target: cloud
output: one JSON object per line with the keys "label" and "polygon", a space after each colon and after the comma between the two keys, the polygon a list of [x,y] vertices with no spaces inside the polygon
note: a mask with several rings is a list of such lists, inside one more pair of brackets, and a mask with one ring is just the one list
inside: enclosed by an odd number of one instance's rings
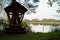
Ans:
{"label": "cloud", "polygon": [[53,15],[51,16],[60,17],[59,13],[58,15]]}

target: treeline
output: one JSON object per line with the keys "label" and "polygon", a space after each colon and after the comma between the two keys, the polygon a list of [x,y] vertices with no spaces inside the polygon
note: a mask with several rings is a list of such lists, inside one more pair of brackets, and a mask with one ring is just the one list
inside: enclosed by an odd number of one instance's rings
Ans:
{"label": "treeline", "polygon": [[41,20],[35,19],[30,20],[27,19],[23,21],[32,22],[60,22],[60,20],[52,19],[45,19]]}

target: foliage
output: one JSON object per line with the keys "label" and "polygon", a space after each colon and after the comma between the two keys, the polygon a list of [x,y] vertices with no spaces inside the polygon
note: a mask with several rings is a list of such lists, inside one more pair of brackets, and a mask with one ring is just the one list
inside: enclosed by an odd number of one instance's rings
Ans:
{"label": "foliage", "polygon": [[[19,3],[23,4],[23,6],[25,6],[30,11],[32,12],[35,13],[36,7],[38,7],[37,5],[34,5],[37,4],[38,2],[40,2],[39,0],[33,0],[32,3],[30,2],[31,0],[25,0],[23,1],[23,0],[18,0]],[[0,0],[0,5],[3,5],[4,7],[6,7],[6,5],[10,5],[10,4],[12,0]],[[32,11],[34,9],[34,11]],[[33,9],[30,8],[33,8]],[[33,3],[33,4],[32,3]],[[2,8],[3,8],[3,7]],[[1,10],[2,10],[2,9]],[[31,9],[31,10],[30,9]],[[28,13],[28,12],[27,12]],[[30,12],[29,13],[30,13]]]}
{"label": "foliage", "polygon": [[33,0],[34,3],[41,2],[38,0]]}
{"label": "foliage", "polygon": [[40,25],[38,24],[45,25],[49,25],[56,26],[60,25],[60,20],[50,19],[45,19],[41,20],[34,19],[30,20],[23,20],[25,21],[29,24]]}
{"label": "foliage", "polygon": [[3,32],[5,28],[10,24],[6,23],[6,20],[2,19],[0,19],[0,27],[4,28],[1,30],[0,28],[0,32]]}
{"label": "foliage", "polygon": [[[4,28],[1,26],[4,26],[4,19],[0,19],[0,27]],[[3,29],[0,28],[0,33],[1,33]]]}
{"label": "foliage", "polygon": [[60,13],[60,0],[48,0],[47,4],[51,6],[52,7],[54,2],[57,2],[58,8],[59,6],[58,10],[55,11],[59,13]]}
{"label": "foliage", "polygon": [[3,23],[4,19],[0,19],[0,25],[4,23],[4,21]]}
{"label": "foliage", "polygon": [[52,7],[52,3],[53,4],[51,0],[48,0],[48,3],[46,3]]}
{"label": "foliage", "polygon": [[27,27],[28,25],[26,21],[23,21],[22,24],[23,26]]}
{"label": "foliage", "polygon": [[28,32],[31,32],[30,27],[28,25],[27,21],[22,21],[22,24],[24,28],[26,28],[27,33]]}
{"label": "foliage", "polygon": [[5,27],[9,25],[10,24],[6,23],[6,20],[0,20],[0,24],[1,24]]}

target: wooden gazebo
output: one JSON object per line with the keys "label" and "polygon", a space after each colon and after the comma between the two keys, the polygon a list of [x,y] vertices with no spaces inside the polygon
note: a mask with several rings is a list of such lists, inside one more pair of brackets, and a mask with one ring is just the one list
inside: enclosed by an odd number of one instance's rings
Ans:
{"label": "wooden gazebo", "polygon": [[24,15],[27,10],[25,7],[20,4],[21,3],[16,2],[16,0],[12,0],[12,3],[10,5],[3,9],[6,11],[8,17],[9,23],[9,28],[7,28],[6,27],[5,32],[10,33],[21,33],[26,32],[24,27],[23,29],[21,24],[24,16]]}

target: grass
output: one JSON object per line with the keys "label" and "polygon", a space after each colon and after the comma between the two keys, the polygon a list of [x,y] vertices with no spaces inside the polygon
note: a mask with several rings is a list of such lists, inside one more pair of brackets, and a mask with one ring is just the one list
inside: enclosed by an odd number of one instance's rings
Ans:
{"label": "grass", "polygon": [[45,33],[33,33],[23,34],[13,35],[3,34],[5,33],[0,34],[0,40],[60,40],[60,30],[59,32],[55,32]]}

